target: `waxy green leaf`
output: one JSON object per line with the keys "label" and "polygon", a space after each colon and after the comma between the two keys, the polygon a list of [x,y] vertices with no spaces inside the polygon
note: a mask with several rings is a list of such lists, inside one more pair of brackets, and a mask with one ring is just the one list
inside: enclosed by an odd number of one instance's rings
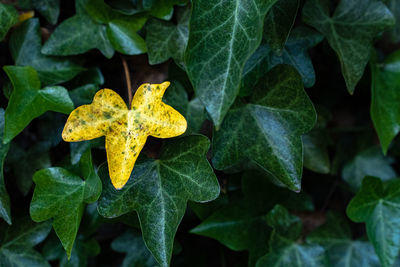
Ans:
{"label": "waxy green leaf", "polygon": [[96,201],[100,195],[101,191],[101,183],[92,164],[90,149],[82,157],[79,163],[80,176],[65,169],[58,167],[43,169],[35,173],[33,179],[36,185],[30,208],[30,214],[33,220],[39,222],[48,220],[54,218],[52,225],[63,246],[66,251],[69,259],[73,247],[85,206],[85,204],[91,203]]}
{"label": "waxy green leaf", "polygon": [[50,267],[47,261],[43,258],[41,254],[32,248],[42,242],[47,236],[51,229],[51,225],[47,222],[38,224],[34,223],[28,219],[20,219],[12,226],[7,227],[3,224],[0,225],[0,266],[9,267],[19,266],[40,267]]}
{"label": "waxy green leaf", "polygon": [[[52,34],[41,50],[41,52],[47,55],[56,55],[60,56],[75,55],[81,54],[93,49],[98,48],[105,57],[110,58],[114,55],[114,50],[107,36],[105,26],[94,22],[88,15],[83,14],[79,14],[64,20],[56,29]],[[85,28],[80,26],[85,25]]]}
{"label": "waxy green leaf", "polygon": [[234,102],[239,91],[241,75],[246,61],[260,44],[262,33],[264,17],[276,0],[235,0],[229,1],[219,0],[213,1],[205,0],[193,1],[189,32],[189,38],[185,56],[185,63],[187,71],[197,95],[204,104],[216,127],[219,128],[230,107]]}
{"label": "waxy green leaf", "polygon": [[11,35],[9,44],[11,53],[12,56],[16,65],[21,66],[31,66],[38,72],[39,78],[43,86],[56,84],[68,81],[85,69],[69,60],[62,58],[43,55],[41,52],[42,45],[39,21],[35,17],[24,22],[15,29]]}
{"label": "waxy green leaf", "polygon": [[309,235],[307,237],[307,242],[313,244],[319,244],[325,248],[325,255],[328,265],[334,267],[344,267],[363,266],[376,267],[380,266],[379,260],[374,251],[372,246],[369,242],[358,240],[352,240],[350,228],[346,220],[338,214],[328,213],[327,222],[323,225],[319,227]]}
{"label": "waxy green leaf", "polygon": [[346,212],[350,219],[355,222],[365,222],[368,237],[374,247],[375,251],[379,258],[382,267],[388,267],[393,265],[400,252],[400,240],[398,237],[400,234],[400,222],[398,218],[400,217],[400,181],[398,179],[384,183],[379,178],[371,177],[365,177],[362,183],[361,189],[348,205]]}
{"label": "waxy green leaf", "polygon": [[177,24],[169,22],[153,19],[149,21],[146,27],[147,34],[146,35],[146,44],[148,49],[149,63],[152,64],[158,64],[163,62],[172,57],[176,63],[184,69],[184,52],[187,44],[189,31],[188,32],[190,13],[190,9],[186,8],[181,8],[177,10]]}
{"label": "waxy green leaf", "polygon": [[269,243],[270,247],[269,252],[258,260],[256,266],[259,267],[267,266],[282,267],[290,266],[303,267],[316,267],[323,266],[324,260],[324,248],[315,244],[302,244],[297,240],[301,237],[302,224],[300,218],[292,215],[283,207],[279,205],[276,205],[273,210],[271,210],[267,216],[267,222],[273,229]]}
{"label": "waxy green leaf", "polygon": [[264,31],[263,38],[266,42],[276,54],[280,54],[285,45],[287,39],[296,17],[300,2],[299,0],[278,0],[268,13],[265,18],[264,25]]}
{"label": "waxy green leaf", "polygon": [[303,158],[301,135],[311,130],[315,123],[316,117],[313,105],[304,91],[300,75],[291,67],[284,65],[279,65],[273,69],[264,77],[259,82],[249,103],[232,108],[227,115],[219,131],[215,132],[213,139],[213,164],[215,168],[221,170],[230,168],[249,160],[274,177],[281,184],[295,191],[299,191],[301,187],[301,182]]}
{"label": "waxy green leaf", "polygon": [[382,64],[376,63],[378,62],[371,63],[372,77],[372,83],[371,87],[372,91],[371,107],[370,111],[372,120],[376,130],[384,153],[386,153],[393,139],[400,132],[400,53],[400,49],[387,58]]}
{"label": "waxy green leaf", "polygon": [[308,0],[303,9],[303,21],[312,26],[323,34],[327,39],[331,47],[337,54],[340,61],[342,71],[347,87],[348,91],[352,94],[358,82],[361,78],[370,57],[370,52],[372,48],[372,41],[379,33],[387,29],[394,24],[394,17],[382,1],[378,0],[341,0],[339,4],[331,16],[328,0]]}
{"label": "waxy green leaf", "polygon": [[123,234],[112,241],[111,246],[113,250],[122,253],[127,253],[122,263],[121,267],[141,266],[145,267],[149,267],[158,266],[156,261],[147,248],[144,243],[141,235],[135,231],[128,231]]}
{"label": "waxy green leaf", "polygon": [[109,218],[116,217],[134,210],[138,213],[144,241],[158,262],[162,266],[168,266],[171,258],[174,238],[178,226],[186,210],[186,202],[190,200],[198,202],[205,202],[215,199],[219,193],[219,186],[212,169],[205,156],[209,148],[209,140],[203,136],[188,136],[172,140],[165,145],[159,160],[146,160],[136,165],[131,177],[125,186],[120,190],[116,190],[110,182],[107,169],[104,164],[99,170],[99,174],[102,179],[104,189],[99,202],[98,210],[101,215]]}
{"label": "waxy green leaf", "polygon": [[298,71],[302,78],[305,87],[312,87],[315,82],[315,72],[307,51],[322,41],[323,36],[317,32],[307,27],[300,26],[292,30],[284,48],[283,49],[280,55],[276,55],[267,44],[262,44],[252,55],[246,63],[244,68],[240,91],[240,95],[250,95],[254,86],[257,84],[258,80],[274,67],[279,64],[284,64],[292,66]]}
{"label": "waxy green leaf", "polygon": [[3,143],[8,143],[17,135],[33,120],[47,111],[53,111],[67,114],[71,112],[74,107],[66,89],[59,86],[53,86],[40,89],[41,85],[37,72],[33,68],[28,66],[24,67],[10,66],[5,66],[4,69],[8,76],[14,88],[9,101],[5,114],[5,126]]}
{"label": "waxy green leaf", "polygon": [[397,177],[397,173],[396,172],[391,165],[393,158],[387,157],[384,156],[381,151],[378,147],[374,147],[364,150],[358,154],[349,162],[343,167],[342,172],[342,177],[350,186],[354,191],[358,191],[361,187],[362,181],[366,176],[371,176],[378,177],[385,181],[393,179]]}
{"label": "waxy green leaf", "polygon": [[395,26],[391,31],[390,35],[392,39],[393,42],[396,43],[400,42],[400,2],[396,0],[387,0],[386,3],[390,11],[391,11],[395,18],[396,22]]}
{"label": "waxy green leaf", "polygon": [[59,16],[60,10],[60,0],[32,0],[32,4],[35,9],[43,16],[45,17],[47,21],[51,24],[56,24]]}
{"label": "waxy green leaf", "polygon": [[7,4],[0,3],[0,41],[2,41],[11,27],[18,22],[18,13],[16,9],[12,6]]}
{"label": "waxy green leaf", "polygon": [[5,144],[3,143],[4,121],[4,110],[0,108],[0,217],[4,219],[8,224],[11,224],[10,199],[5,186],[3,168],[5,159],[10,146],[9,144]]}

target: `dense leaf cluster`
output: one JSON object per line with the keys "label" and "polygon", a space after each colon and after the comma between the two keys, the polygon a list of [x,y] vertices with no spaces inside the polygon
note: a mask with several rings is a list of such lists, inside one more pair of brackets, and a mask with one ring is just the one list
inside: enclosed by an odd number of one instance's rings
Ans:
{"label": "dense leaf cluster", "polygon": [[[400,266],[400,261],[400,164],[400,139],[396,138],[400,130],[400,0],[394,0],[133,0],[0,0],[0,89],[0,266],[149,266],[308,266]],[[104,138],[72,143],[62,142],[61,135],[68,114],[78,106],[91,103],[100,88],[112,88],[129,102],[131,84],[135,91],[142,83],[161,83],[167,80],[171,83],[162,100],[180,112],[187,119],[187,130],[182,136],[169,139],[149,138],[136,163],[128,182],[122,189],[115,189],[109,177]]]}

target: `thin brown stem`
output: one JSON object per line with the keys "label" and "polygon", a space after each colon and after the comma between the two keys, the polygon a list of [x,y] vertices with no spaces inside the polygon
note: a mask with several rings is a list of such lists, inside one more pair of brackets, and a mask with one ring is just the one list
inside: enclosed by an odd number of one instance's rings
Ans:
{"label": "thin brown stem", "polygon": [[127,87],[128,92],[129,104],[130,105],[132,101],[132,93],[131,82],[129,68],[125,58],[121,55],[121,58],[124,69],[126,81]]}

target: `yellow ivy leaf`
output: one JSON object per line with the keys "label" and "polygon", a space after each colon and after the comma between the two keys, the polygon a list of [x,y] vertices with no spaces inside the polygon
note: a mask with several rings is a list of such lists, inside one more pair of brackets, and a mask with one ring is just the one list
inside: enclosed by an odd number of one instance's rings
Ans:
{"label": "yellow ivy leaf", "polygon": [[137,158],[145,143],[148,136],[152,136],[160,138],[168,138],[177,136],[182,134],[186,131],[187,123],[185,119],[180,113],[170,106],[162,102],[162,98],[165,91],[170,84],[168,81],[161,84],[144,84],[140,86],[135,94],[131,104],[131,109],[128,109],[122,98],[115,91],[108,89],[103,89],[97,92],[91,104],[81,106],[72,111],[65,125],[62,135],[63,140],[69,142],[74,142],[93,139],[106,135],[106,143],[107,159],[109,167],[109,173],[112,183],[116,189],[120,189],[125,185],[129,178]]}

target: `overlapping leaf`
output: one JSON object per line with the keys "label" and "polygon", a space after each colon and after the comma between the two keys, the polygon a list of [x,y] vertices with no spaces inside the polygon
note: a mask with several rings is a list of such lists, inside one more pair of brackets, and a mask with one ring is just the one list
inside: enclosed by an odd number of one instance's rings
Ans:
{"label": "overlapping leaf", "polygon": [[205,202],[215,199],[219,193],[219,186],[212,169],[205,156],[209,148],[209,140],[203,136],[188,136],[168,142],[161,154],[160,159],[156,160],[147,160],[137,164],[130,180],[121,190],[116,190],[109,181],[108,172],[104,165],[99,169],[99,174],[102,179],[104,188],[98,207],[100,214],[106,217],[116,217],[134,210],[138,213],[144,241],[158,262],[162,266],[168,266],[171,258],[174,237],[178,226],[186,210],[186,202],[190,200],[198,202]]}
{"label": "overlapping leaf", "polygon": [[0,237],[1,241],[0,246],[0,266],[19,266],[42,267],[50,267],[50,266],[40,253],[33,249],[34,246],[42,242],[47,236],[52,227],[49,222],[36,224],[28,219],[20,219],[15,225],[6,227],[3,223],[0,226]]}
{"label": "overlapping leaf", "polygon": [[12,56],[16,65],[21,66],[31,66],[37,71],[43,86],[61,83],[71,79],[84,69],[70,60],[58,57],[54,57],[43,55],[41,52],[42,45],[39,20],[35,18],[33,18],[26,21],[16,28],[11,35],[9,44],[11,53]]}
{"label": "overlapping leaf", "polygon": [[347,86],[348,91],[352,94],[358,82],[361,78],[369,59],[373,39],[379,33],[387,29],[394,24],[394,17],[382,1],[376,0],[341,0],[339,4],[332,15],[329,6],[329,1],[325,0],[308,0],[303,9],[303,20],[318,30],[326,37],[330,45],[337,54],[339,58],[343,75]]}
{"label": "overlapping leaf", "polygon": [[388,267],[393,265],[400,252],[400,241],[398,237],[400,234],[400,223],[399,219],[400,213],[400,181],[398,179],[384,183],[379,178],[369,177],[365,177],[362,183],[361,189],[349,204],[346,211],[349,218],[355,222],[365,222],[369,240],[371,241],[383,267]]}
{"label": "overlapping leaf", "polygon": [[325,248],[325,258],[326,256],[328,266],[337,267],[344,267],[363,266],[376,267],[380,266],[379,260],[374,251],[372,246],[369,242],[358,240],[352,240],[350,228],[347,222],[338,214],[328,213],[327,222],[318,228],[307,237],[307,242],[314,244],[319,244]]}
{"label": "overlapping leaf", "polygon": [[264,31],[263,38],[275,53],[280,54],[285,45],[285,44],[295,20],[300,3],[299,0],[278,0],[268,13],[265,19],[264,24]]}
{"label": "overlapping leaf", "polygon": [[371,87],[372,91],[371,108],[370,113],[382,147],[383,152],[386,153],[393,139],[400,132],[400,107],[398,103],[400,102],[400,49],[388,57],[382,65],[376,62],[371,63],[372,75],[372,83]]}
{"label": "overlapping leaf", "polygon": [[309,211],[313,210],[313,204],[306,194],[297,194],[288,190],[274,186],[262,175],[256,172],[249,172],[242,177],[242,187],[244,199],[237,201],[233,201],[227,205],[224,205],[214,212],[199,225],[192,229],[191,232],[197,234],[213,238],[217,240],[229,248],[236,251],[249,250],[249,266],[254,266],[258,258],[265,254],[268,250],[268,240],[270,236],[271,230],[266,220],[266,215],[277,202],[289,208],[297,210],[305,210]]}
{"label": "overlapping leaf", "polygon": [[397,173],[396,172],[391,165],[393,158],[387,157],[384,156],[381,151],[378,147],[374,147],[364,150],[357,155],[349,162],[343,167],[342,172],[342,177],[350,186],[354,191],[358,191],[361,187],[362,181],[366,176],[371,176],[378,177],[385,181],[393,179],[397,177]]}
{"label": "overlapping leaf", "polygon": [[303,157],[301,135],[310,130],[314,126],[316,119],[314,107],[304,91],[300,76],[292,67],[281,65],[271,70],[264,78],[259,81],[249,104],[236,106],[230,110],[219,131],[215,132],[213,139],[213,164],[216,169],[226,169],[250,160],[270,174],[282,184],[295,191],[300,191]]}
{"label": "overlapping leaf", "polygon": [[79,166],[80,172],[79,176],[63,168],[55,167],[41,170],[35,173],[33,179],[36,185],[30,208],[30,213],[33,220],[39,222],[48,220],[54,218],[52,225],[63,246],[66,251],[69,259],[79,227],[83,212],[86,204],[91,203],[97,200],[101,192],[101,183],[92,164],[90,149],[82,157]]}
{"label": "overlapping leaf", "polygon": [[293,66],[300,73],[305,87],[312,87],[315,82],[315,72],[310,58],[309,58],[307,50],[315,46],[322,40],[323,36],[310,28],[301,26],[292,30],[287,42],[280,55],[274,53],[268,44],[262,44],[252,55],[246,63],[244,68],[240,91],[240,95],[250,95],[254,86],[255,86],[260,78],[272,68],[279,64],[285,64]]}
{"label": "overlapping leaf", "polygon": [[148,49],[149,63],[152,64],[158,64],[163,62],[172,57],[178,65],[184,68],[183,58],[188,39],[188,32],[190,13],[190,9],[186,8],[180,8],[177,12],[177,25],[171,22],[167,22],[155,19],[149,21],[146,27],[147,34],[146,35],[146,44]]}
{"label": "overlapping leaf", "polygon": [[41,115],[47,111],[54,111],[67,114],[73,110],[73,104],[65,88],[58,86],[44,87],[46,88],[41,89],[41,84],[37,72],[31,67],[4,66],[4,69],[8,76],[14,88],[9,100],[7,108],[5,112],[5,126],[3,143],[8,143],[17,135],[35,118]]}
{"label": "overlapping leaf", "polygon": [[241,75],[245,63],[258,46],[261,40],[264,17],[276,0],[269,0],[265,1],[259,0],[254,1],[250,0],[218,1],[199,0],[193,3],[189,32],[189,38],[185,58],[185,63],[187,71],[197,95],[204,104],[216,127],[219,128],[230,107],[233,103],[239,91]]}
{"label": "overlapping leaf", "polygon": [[18,13],[14,7],[10,5],[6,4],[0,3],[0,41],[2,41],[10,28],[15,24],[18,22]]}
{"label": "overlapping leaf", "polygon": [[273,210],[271,210],[267,216],[267,222],[273,229],[269,242],[270,248],[269,252],[257,261],[257,267],[269,266],[282,267],[290,266],[303,267],[316,267],[323,266],[324,262],[324,248],[315,244],[302,244],[297,240],[301,237],[302,224],[299,218],[292,215],[283,207],[279,205],[276,205]]}
{"label": "overlapping leaf", "polygon": [[60,10],[60,0],[32,0],[32,4],[35,9],[42,15],[43,15],[50,24],[56,24],[59,16]]}

